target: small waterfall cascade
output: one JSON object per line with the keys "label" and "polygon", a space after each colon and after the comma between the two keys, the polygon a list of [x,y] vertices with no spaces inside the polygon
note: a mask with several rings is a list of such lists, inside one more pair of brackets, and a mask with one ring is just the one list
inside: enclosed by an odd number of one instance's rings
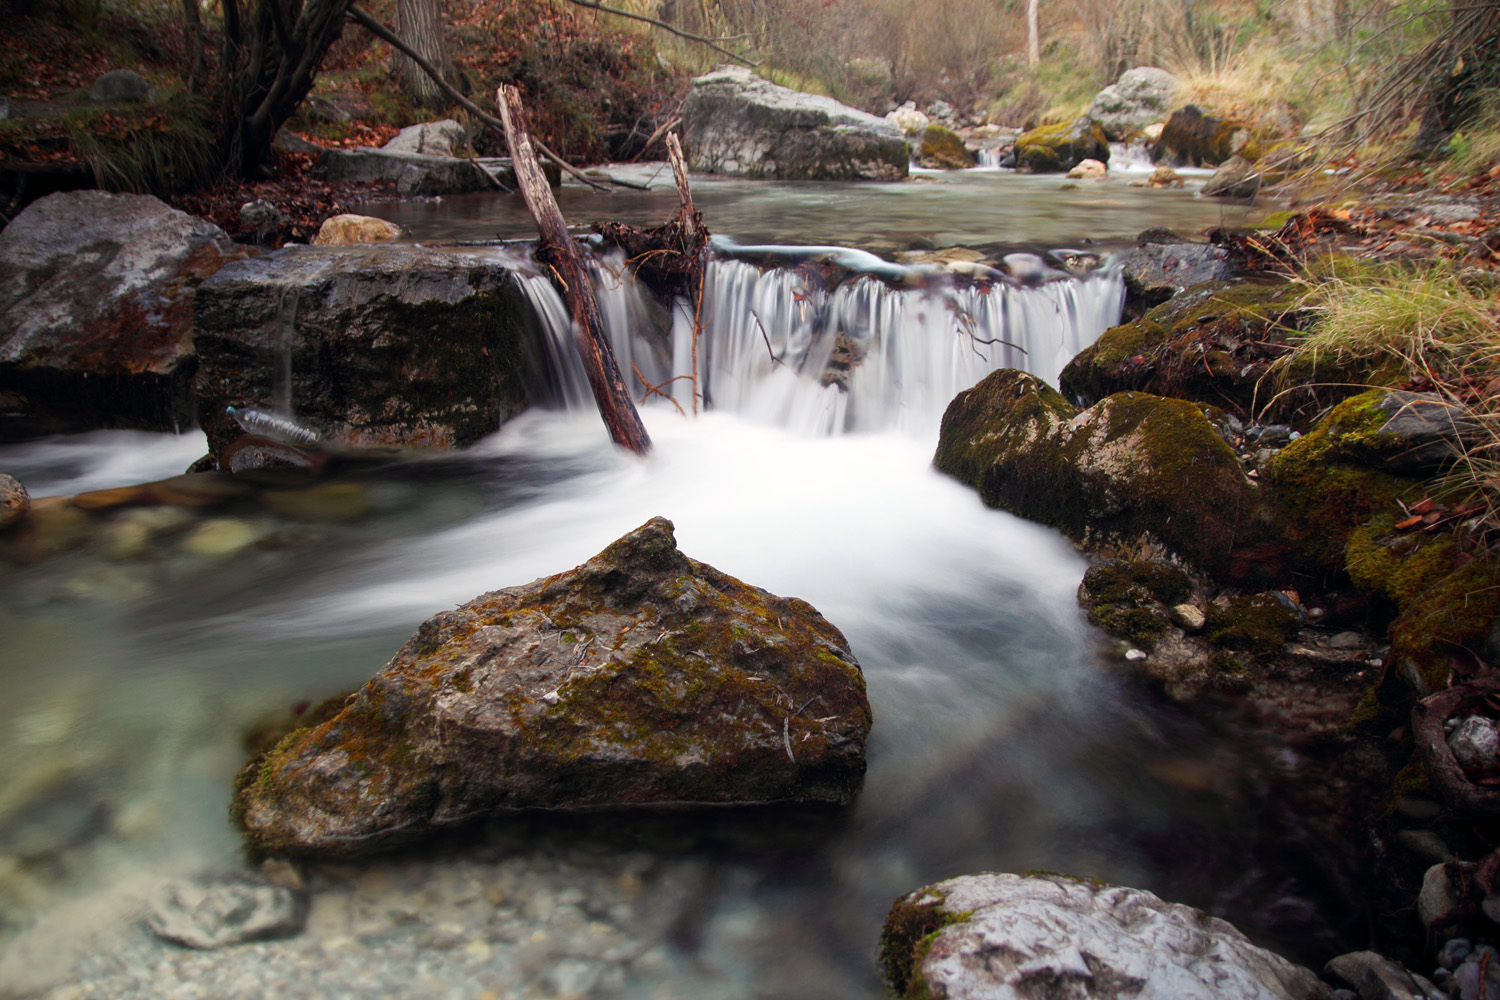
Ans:
{"label": "small waterfall cascade", "polygon": [[[951,398],[997,369],[1019,367],[1054,384],[1067,361],[1120,319],[1125,290],[1118,263],[1107,262],[1087,278],[1059,277],[1028,286],[1014,283],[988,267],[963,276],[931,266],[901,267],[873,259],[865,273],[848,269],[870,255],[838,250],[837,265],[808,252],[835,248],[783,248],[803,252],[798,262],[769,267],[720,256],[707,264],[700,310],[681,298],[665,309],[633,281],[618,258],[593,261],[596,294],[622,376],[641,403],[672,401],[685,413],[706,408],[734,412],[763,425],[781,426],[809,436],[898,429],[918,433],[934,430]],[[574,344],[571,319],[561,297],[544,276],[516,274],[548,335],[553,396],[570,408],[593,408],[593,398]]]}
{"label": "small waterfall cascade", "polygon": [[975,152],[977,167],[991,169],[999,169],[1001,165],[1001,160],[1005,151],[998,147],[982,147]]}
{"label": "small waterfall cascade", "polygon": [[1110,157],[1108,165],[1111,173],[1151,173],[1156,166],[1151,158],[1149,146],[1141,142],[1129,143],[1116,142],[1110,144]]}

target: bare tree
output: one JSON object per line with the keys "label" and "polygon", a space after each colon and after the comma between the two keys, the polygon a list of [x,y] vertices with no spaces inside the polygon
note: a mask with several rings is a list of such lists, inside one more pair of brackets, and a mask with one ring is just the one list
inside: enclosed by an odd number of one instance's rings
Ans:
{"label": "bare tree", "polygon": [[[446,78],[451,74],[451,65],[442,17],[441,0],[396,0],[397,34],[407,42]],[[433,107],[442,101],[444,93],[428,74],[411,59],[398,51],[393,55],[393,64],[402,87],[420,106]]]}
{"label": "bare tree", "polygon": [[1034,66],[1039,63],[1040,56],[1039,37],[1038,0],[1027,0],[1028,47],[1027,51],[1028,65]]}

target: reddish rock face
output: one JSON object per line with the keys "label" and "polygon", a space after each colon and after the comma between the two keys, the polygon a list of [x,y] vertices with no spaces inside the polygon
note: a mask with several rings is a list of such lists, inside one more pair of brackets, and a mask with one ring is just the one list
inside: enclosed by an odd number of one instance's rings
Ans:
{"label": "reddish rock face", "polygon": [[56,194],[36,201],[0,233],[0,439],[99,427],[179,428],[192,424],[190,384],[195,364],[192,340],[192,299],[197,285],[227,262],[248,255],[215,225],[173,209],[152,196],[81,191]]}
{"label": "reddish rock face", "polygon": [[269,853],[336,855],[381,849],[500,808],[591,809],[610,807],[800,803],[847,804],[862,785],[870,711],[861,670],[842,634],[802,600],[777,597],[684,556],[676,548],[671,522],[657,517],[573,571],[488,594],[429,619],[382,670],[325,723],[294,732],[241,770],[234,807],[254,849]]}

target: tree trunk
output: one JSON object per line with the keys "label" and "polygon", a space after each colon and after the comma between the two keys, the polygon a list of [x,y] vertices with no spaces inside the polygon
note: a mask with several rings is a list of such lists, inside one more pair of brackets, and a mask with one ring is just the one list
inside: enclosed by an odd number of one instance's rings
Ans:
{"label": "tree trunk", "polygon": [[513,86],[503,85],[497,93],[497,103],[510,147],[513,168],[527,206],[539,231],[542,244],[536,256],[553,269],[562,286],[572,319],[576,340],[601,416],[614,442],[639,454],[649,453],[651,442],[630,395],[621,378],[602,321],[587,271],[539,164],[528,132],[518,91]]}
{"label": "tree trunk", "polygon": [[[451,74],[451,66],[441,14],[441,0],[396,0],[397,34],[446,78]],[[442,101],[445,93],[416,62],[398,51],[393,56],[394,67],[402,87],[421,107],[437,107]]]}
{"label": "tree trunk", "polygon": [[1028,65],[1033,66],[1039,64],[1039,37],[1038,0],[1027,0],[1028,51]]}
{"label": "tree trunk", "polygon": [[310,92],[316,73],[326,53],[340,35],[351,0],[251,0],[252,6],[242,8],[240,0],[223,0],[223,41],[217,82],[221,160],[228,174],[249,177],[263,175],[270,163],[272,138]]}

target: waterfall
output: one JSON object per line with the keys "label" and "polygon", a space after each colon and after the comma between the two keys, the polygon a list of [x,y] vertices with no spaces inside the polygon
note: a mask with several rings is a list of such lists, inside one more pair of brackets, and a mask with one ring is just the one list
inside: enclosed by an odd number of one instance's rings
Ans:
{"label": "waterfall", "polygon": [[[1019,367],[1054,384],[1065,363],[1119,319],[1125,294],[1119,264],[1109,262],[1088,278],[1058,278],[1028,287],[1015,285],[987,268],[988,276],[956,276],[933,267],[903,268],[879,262],[876,274],[851,272],[808,258],[789,266],[762,267],[742,260],[716,258],[706,265],[701,313],[681,298],[663,310],[613,257],[591,262],[600,309],[621,373],[637,399],[647,404],[668,395],[686,414],[694,408],[693,329],[702,327],[697,346],[697,404],[812,436],[897,429],[921,433],[935,428],[951,398],[995,370]],[[594,406],[587,379],[573,343],[571,319],[558,293],[543,276],[516,274],[548,335],[553,395],[570,408]],[[806,258],[827,248],[788,248]]]}

